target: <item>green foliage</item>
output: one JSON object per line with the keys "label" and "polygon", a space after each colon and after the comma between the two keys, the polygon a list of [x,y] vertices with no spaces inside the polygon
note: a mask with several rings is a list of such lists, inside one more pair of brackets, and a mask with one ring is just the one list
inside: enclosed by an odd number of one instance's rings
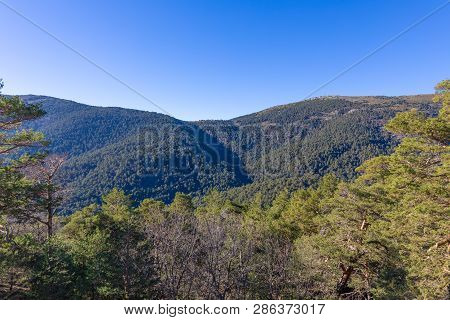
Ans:
{"label": "green foliage", "polygon": [[[0,199],[0,215],[13,214],[20,214],[25,206],[26,207],[31,197],[33,183],[23,175],[23,169],[31,165],[42,156],[31,149],[41,147],[46,144],[42,134],[31,130],[26,130],[19,128],[26,122],[40,117],[45,114],[38,104],[27,105],[18,97],[9,97],[0,95]],[[0,92],[3,87],[3,83],[0,79]]]}
{"label": "green foliage", "polygon": [[176,193],[176,194],[173,201],[172,202],[169,207],[169,211],[173,213],[182,214],[193,214],[195,208],[194,208],[191,197],[185,194],[181,193]]}
{"label": "green foliage", "polygon": [[82,298],[79,287],[82,282],[81,278],[83,271],[75,262],[67,247],[64,243],[54,238],[42,245],[36,242],[28,246],[26,254],[29,258],[24,264],[30,272],[29,279],[30,290],[29,297],[36,299],[67,299]]}
{"label": "green foliage", "polygon": [[[31,130],[22,129],[25,123],[43,116],[44,112],[39,105],[27,105],[18,97],[9,97],[0,95],[0,269],[0,296],[21,298],[25,296],[23,281],[28,279],[29,273],[25,263],[29,254],[24,253],[29,246],[34,240],[29,234],[32,230],[40,231],[40,226],[35,225],[39,218],[33,215],[35,208],[36,200],[41,199],[37,193],[38,187],[35,180],[28,175],[37,162],[43,159],[44,154],[36,152],[39,148],[46,145],[42,134]],[[0,90],[4,87],[0,79]],[[27,223],[26,227],[22,227],[21,223]]]}
{"label": "green foliage", "polygon": [[[42,146],[45,142],[41,133],[30,130],[17,130],[24,122],[36,119],[43,116],[45,113],[38,104],[25,104],[21,98],[16,96],[12,97],[8,97],[0,95],[0,155],[10,154],[26,147],[37,147]],[[3,84],[0,79],[0,94]]]}
{"label": "green foliage", "polygon": [[139,212],[131,208],[129,198],[121,191],[116,189],[103,197],[103,203],[101,207],[91,206],[75,213],[69,218],[67,223],[61,231],[61,237],[68,245],[75,261],[83,270],[83,289],[80,294],[82,298],[105,299],[138,299],[155,297],[156,293],[153,288],[156,279],[153,267],[153,259],[149,254],[151,247],[151,242],[145,238],[143,231],[140,226],[141,216]]}
{"label": "green foliage", "polygon": [[[84,166],[95,178],[87,178],[83,183],[99,182],[89,187],[112,191],[103,194],[101,203],[94,203],[58,220],[53,235],[46,237],[42,226],[41,203],[49,203],[36,182],[36,175],[26,175],[18,163],[26,164],[23,168],[35,173],[37,160],[31,156],[0,166],[0,298],[68,299],[430,299],[448,299],[450,227],[449,116],[450,86],[447,80],[438,84],[435,102],[443,104],[438,114],[423,97],[390,98],[382,97],[317,99],[270,109],[263,112],[225,122],[226,129],[212,134],[209,121],[197,123],[203,133],[218,139],[209,145],[225,152],[231,151],[242,163],[255,183],[226,192],[211,187],[236,169],[226,156],[219,161],[192,155],[208,168],[199,175],[166,176],[163,180],[146,185],[158,188],[159,182],[167,182],[160,195],[170,190],[169,204],[146,197],[135,207],[135,200],[154,193],[145,191],[139,194],[134,180],[127,181],[127,189],[110,188],[116,161],[127,168],[119,173],[132,172],[127,163],[129,140],[125,140],[105,153],[118,152],[104,163],[101,157],[106,149],[93,151],[103,170],[88,168],[94,159],[86,160],[75,170],[72,164],[65,169],[76,171]],[[267,135],[248,131],[248,124],[260,125],[275,134],[277,130],[272,124],[302,124],[302,128],[293,126],[292,137],[271,140]],[[278,154],[286,155],[293,166],[273,168],[252,152],[266,144],[270,145],[268,161]],[[199,177],[209,178],[204,197],[193,199],[190,195],[176,191],[199,190],[205,185]],[[194,136],[184,130],[183,151],[199,151],[191,143]],[[396,112],[402,110],[385,126],[396,138],[382,132],[380,125]],[[108,137],[106,128],[102,138],[80,148],[85,151]],[[64,108],[83,113],[85,108],[65,102]],[[256,134],[242,145],[236,134]],[[281,175],[264,178],[272,169]],[[82,151],[71,159],[80,159],[86,154]],[[244,175],[224,182],[239,181]],[[349,169],[360,165],[354,174]],[[131,173],[120,178],[131,179]],[[121,153],[117,146],[126,148]]]}
{"label": "green foliage", "polygon": [[[391,155],[377,157],[365,162],[358,170],[362,174],[353,183],[341,185],[332,198],[331,211],[319,225],[317,232],[306,238],[300,237],[297,241],[299,253],[305,246],[313,249],[313,257],[323,257],[328,262],[321,267],[326,269],[325,275],[312,273],[313,278],[320,276],[320,281],[327,281],[326,277],[339,274],[338,265],[342,270],[342,276],[338,286],[339,296],[349,298],[396,298],[445,299],[448,295],[448,262],[449,208],[449,148],[448,119],[444,104],[437,118],[429,118],[415,110],[399,114],[386,125],[388,129],[404,136],[403,140]],[[311,263],[310,258],[300,257],[300,263]],[[442,89],[440,93],[444,98],[449,92]],[[346,270],[349,275],[345,278]]]}
{"label": "green foliage", "polygon": [[391,152],[398,140],[381,129],[383,124],[397,112],[414,108],[431,114],[436,111],[430,96],[406,97],[368,97],[356,98],[346,97],[318,98],[273,108],[227,121],[211,121],[183,122],[161,114],[116,108],[104,108],[92,107],[65,100],[39,96],[23,96],[28,103],[41,103],[48,115],[34,122],[30,127],[42,131],[51,142],[51,152],[68,154],[68,158],[58,176],[62,185],[72,191],[65,200],[64,209],[67,214],[93,202],[99,203],[103,194],[116,187],[125,191],[136,201],[154,197],[167,203],[179,192],[201,197],[214,188],[221,191],[231,189],[227,195],[235,202],[244,203],[261,191],[265,205],[269,205],[278,193],[287,188],[289,192],[316,184],[322,176],[331,173],[344,180],[352,179],[356,176],[354,169],[366,160],[378,155]]}

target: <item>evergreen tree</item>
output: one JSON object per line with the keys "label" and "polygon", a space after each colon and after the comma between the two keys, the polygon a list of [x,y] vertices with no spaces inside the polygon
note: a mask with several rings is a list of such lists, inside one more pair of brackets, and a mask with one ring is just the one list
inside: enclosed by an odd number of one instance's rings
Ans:
{"label": "evergreen tree", "polygon": [[121,191],[115,189],[103,197],[103,205],[97,209],[94,205],[72,215],[67,223],[61,231],[61,235],[70,246],[76,261],[83,267],[85,285],[81,294],[87,298],[132,299],[153,298],[157,296],[155,289],[156,280],[153,259],[150,255],[152,244],[146,237],[142,229],[140,213],[131,208],[131,200]]}
{"label": "evergreen tree", "polygon": [[[39,160],[43,159],[44,155],[37,152],[39,148],[47,145],[42,134],[31,130],[20,129],[23,123],[40,117],[45,114],[38,105],[27,105],[18,97],[8,97],[0,94],[0,297],[22,296],[28,285],[27,281],[28,271],[23,265],[23,250],[32,240],[25,234],[34,230],[36,221],[30,213],[35,209],[32,203],[36,196],[36,186],[33,180],[26,176],[23,171],[27,170]],[[3,87],[3,83],[0,79],[0,92]],[[25,222],[31,225],[23,224]]]}

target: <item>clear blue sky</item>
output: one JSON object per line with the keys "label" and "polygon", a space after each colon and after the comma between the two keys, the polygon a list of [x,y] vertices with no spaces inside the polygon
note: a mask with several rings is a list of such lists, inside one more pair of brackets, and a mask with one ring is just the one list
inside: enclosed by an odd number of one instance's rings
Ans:
{"label": "clear blue sky", "polygon": [[[167,110],[173,116],[186,120],[209,119],[227,119],[279,104],[301,100],[313,90],[381,44],[446,1],[442,0],[404,1],[274,1],[224,1],[220,0],[200,1],[116,1],[0,0],[8,4]],[[94,67],[32,25],[11,12],[0,3],[0,77],[5,80],[4,93],[21,94],[42,94],[70,99],[93,105],[118,106],[145,110],[160,111],[143,99]],[[450,76],[450,4],[446,7],[314,95],[400,95],[432,92],[435,83]]]}

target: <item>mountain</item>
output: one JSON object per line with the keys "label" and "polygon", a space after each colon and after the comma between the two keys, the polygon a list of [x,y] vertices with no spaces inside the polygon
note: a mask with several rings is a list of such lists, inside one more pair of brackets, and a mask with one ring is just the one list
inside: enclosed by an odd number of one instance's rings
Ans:
{"label": "mountain", "polygon": [[[398,112],[416,108],[430,115],[436,115],[437,108],[432,102],[432,95],[417,95],[413,96],[389,97],[382,96],[374,97],[326,97],[312,99],[271,108],[232,120],[242,138],[225,138],[223,142],[240,156],[253,183],[229,190],[229,196],[239,202],[243,202],[257,192],[262,192],[264,201],[269,204],[277,194],[284,189],[293,190],[315,184],[319,178],[328,173],[332,173],[345,180],[353,179],[356,175],[355,169],[366,160],[378,155],[390,153],[398,142],[397,138],[389,134],[383,129],[383,125]],[[254,138],[254,127],[261,128],[261,134]],[[265,152],[260,153],[262,145]]]}
{"label": "mountain", "polygon": [[178,191],[200,196],[212,188],[226,191],[233,198],[240,201],[257,192],[262,192],[267,202],[279,191],[313,184],[322,176],[331,172],[344,179],[351,179],[355,176],[354,169],[365,160],[377,155],[389,153],[397,143],[397,139],[382,130],[383,124],[397,112],[417,108],[429,114],[436,114],[437,107],[431,102],[431,95],[392,97],[329,97],[317,98],[275,107],[226,121],[204,121],[186,122],[158,113],[108,107],[95,107],[51,97],[27,95],[21,97],[28,103],[39,103],[47,113],[43,118],[35,121],[30,125],[33,129],[44,132],[50,143],[49,152],[66,155],[67,159],[60,173],[60,181],[69,194],[64,207],[74,209],[99,200],[101,196],[114,187],[121,188],[137,200],[149,197],[170,201]]}

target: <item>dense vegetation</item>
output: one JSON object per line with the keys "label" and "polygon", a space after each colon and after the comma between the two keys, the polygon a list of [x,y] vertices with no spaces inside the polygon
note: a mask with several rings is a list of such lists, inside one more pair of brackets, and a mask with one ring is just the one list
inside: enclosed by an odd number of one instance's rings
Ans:
{"label": "dense vegetation", "polygon": [[[263,193],[245,194],[245,203],[236,203],[230,194],[213,190],[194,203],[189,195],[177,193],[169,204],[148,197],[136,204],[124,191],[114,189],[103,196],[101,204],[94,203],[66,217],[56,215],[56,210],[66,194],[54,178],[63,163],[60,157],[24,151],[44,145],[43,136],[35,132],[17,130],[23,122],[43,116],[38,106],[24,104],[19,98],[0,97],[0,153],[3,159],[0,168],[0,293],[3,298],[116,299],[166,298],[177,299],[306,299],[329,298],[354,299],[448,299],[450,290],[448,257],[450,245],[449,196],[450,80],[438,84],[435,102],[441,104],[438,116],[428,109],[428,115],[415,109],[399,113],[387,123],[385,128],[402,139],[391,153],[369,158],[358,167],[356,180],[345,181],[351,174],[342,165],[356,165],[366,157],[390,151],[390,139],[365,133],[376,129],[385,118],[404,107],[380,103],[379,112],[353,109],[370,107],[365,102],[320,100],[327,108],[327,119],[334,110],[331,106],[342,102],[336,122],[318,118],[299,108],[285,116],[291,106],[271,109],[247,118],[238,118],[226,124],[227,130],[213,135],[207,122],[197,124],[213,146],[224,146],[234,157],[225,161],[235,171],[234,161],[240,159],[252,178],[261,183],[260,171],[266,164],[247,160],[233,136],[242,129],[235,126],[253,121],[271,127],[267,122],[307,121],[299,143],[287,146],[282,139],[267,139],[274,153],[309,151],[313,154],[303,155],[298,168],[311,168],[311,175],[323,176],[315,186],[277,192],[269,206]],[[296,176],[282,173],[274,179],[272,189],[286,178],[294,189]],[[351,138],[354,131],[370,142],[357,144],[357,137]],[[312,101],[304,103],[304,110],[314,109]],[[11,151],[22,150],[20,158],[11,156]],[[257,191],[259,187],[252,184],[247,188],[250,193]],[[243,145],[249,151],[261,144]],[[315,130],[318,137],[308,136],[308,130]],[[320,132],[328,139],[336,138],[327,144]],[[206,159],[214,158],[214,151]]]}
{"label": "dense vegetation", "polygon": [[123,189],[137,201],[152,196],[168,201],[173,198],[177,191],[193,192],[214,187],[223,189],[248,183],[249,179],[245,172],[241,172],[239,160],[234,154],[198,127],[161,114],[117,108],[104,108],[87,106],[64,100],[46,97],[24,96],[26,103],[39,103],[46,112],[45,116],[26,124],[27,127],[44,132],[47,139],[51,142],[49,149],[51,153],[65,156],[65,161],[58,175],[58,180],[68,192],[64,200],[64,212],[70,212],[92,202],[98,202],[103,194],[115,187]]}
{"label": "dense vegetation", "polygon": [[390,153],[397,142],[396,138],[382,129],[383,124],[398,112],[415,108],[435,116],[437,108],[431,101],[431,95],[406,97],[337,97],[319,98],[272,108],[253,114],[227,121],[211,121],[185,122],[160,114],[126,109],[92,107],[64,100],[39,96],[22,96],[27,103],[40,103],[47,115],[31,122],[27,126],[43,133],[50,142],[49,151],[54,154],[65,155],[66,160],[58,174],[59,183],[68,191],[64,201],[64,211],[69,213],[93,202],[99,203],[102,195],[116,187],[125,191],[136,202],[151,197],[170,203],[177,191],[200,197],[215,188],[219,190],[229,190],[228,197],[239,202],[245,202],[257,192],[263,192],[264,204],[269,204],[279,192],[286,188],[290,191],[316,184],[323,175],[331,173],[344,180],[354,179],[355,175],[354,169],[373,156]]}

